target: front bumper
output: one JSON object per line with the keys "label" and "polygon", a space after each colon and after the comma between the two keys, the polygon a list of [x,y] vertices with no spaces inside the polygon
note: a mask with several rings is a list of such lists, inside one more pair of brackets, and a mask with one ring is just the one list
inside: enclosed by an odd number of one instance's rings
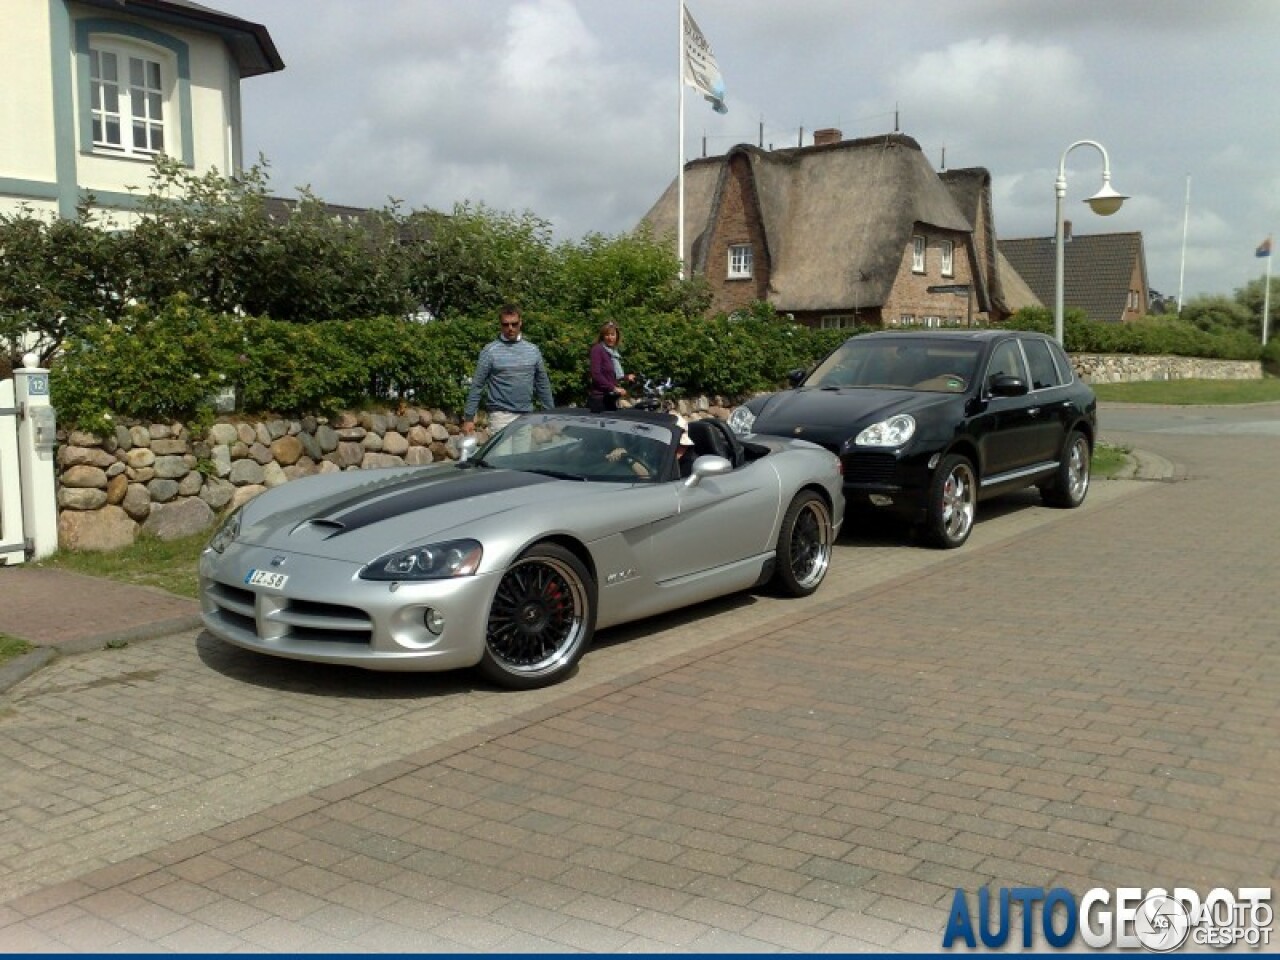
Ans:
{"label": "front bumper", "polygon": [[[498,581],[496,573],[431,581],[398,583],[360,580],[360,564],[289,553],[236,543],[221,554],[206,550],[200,558],[200,599],[204,626],[216,637],[248,650],[294,659],[391,671],[439,671],[474,666],[483,656],[487,612]],[[278,571],[289,576],[284,588],[276,589],[245,585],[246,578],[253,569]],[[427,628],[425,615],[430,608],[443,617],[443,627],[438,634]]]}
{"label": "front bumper", "polygon": [[933,453],[914,453],[879,449],[847,451],[841,454],[843,474],[843,490],[847,504],[891,511],[914,520],[920,518],[926,510],[928,490],[932,479],[930,464]]}

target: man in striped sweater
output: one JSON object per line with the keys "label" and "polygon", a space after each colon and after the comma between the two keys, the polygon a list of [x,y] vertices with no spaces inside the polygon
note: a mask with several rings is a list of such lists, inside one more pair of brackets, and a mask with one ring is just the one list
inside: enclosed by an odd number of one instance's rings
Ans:
{"label": "man in striped sweater", "polygon": [[509,303],[500,310],[500,336],[482,348],[464,407],[462,429],[464,434],[472,434],[482,393],[487,393],[486,409],[491,433],[496,433],[521,414],[531,412],[535,397],[545,410],[555,406],[549,378],[541,353],[537,346],[522,337],[522,322],[519,309]]}

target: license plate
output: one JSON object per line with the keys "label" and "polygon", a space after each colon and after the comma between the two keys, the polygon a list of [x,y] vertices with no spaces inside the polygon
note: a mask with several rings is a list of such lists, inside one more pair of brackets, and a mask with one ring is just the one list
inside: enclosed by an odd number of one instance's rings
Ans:
{"label": "license plate", "polygon": [[265,570],[253,569],[245,577],[245,584],[252,586],[260,586],[275,589],[282,589],[289,578],[288,575]]}

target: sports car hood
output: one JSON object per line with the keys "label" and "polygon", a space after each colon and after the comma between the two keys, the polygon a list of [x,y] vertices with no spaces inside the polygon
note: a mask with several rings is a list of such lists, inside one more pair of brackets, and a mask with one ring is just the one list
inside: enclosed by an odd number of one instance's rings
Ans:
{"label": "sports car hood", "polygon": [[866,426],[899,413],[919,414],[932,408],[962,401],[961,395],[932,392],[861,387],[831,387],[811,388],[802,387],[769,395],[760,403],[751,405],[756,415],[753,432],[804,439],[837,450]]}
{"label": "sports car hood", "polygon": [[365,562],[400,546],[473,535],[477,526],[507,511],[547,511],[554,505],[609,493],[598,485],[556,480],[537,474],[504,470],[465,469],[448,466],[382,471],[374,478],[354,472],[298,480],[269,491],[247,504],[238,541],[260,546],[338,560]]}

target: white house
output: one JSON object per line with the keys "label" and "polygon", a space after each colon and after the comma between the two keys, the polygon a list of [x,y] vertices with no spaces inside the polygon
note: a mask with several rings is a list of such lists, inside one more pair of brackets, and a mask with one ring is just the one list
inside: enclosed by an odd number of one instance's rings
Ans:
{"label": "white house", "polygon": [[91,193],[99,210],[127,213],[147,191],[153,159],[162,152],[201,174],[213,169],[232,175],[243,169],[240,86],[243,79],[285,68],[266,27],[186,0],[4,0],[0,48],[0,130],[0,212],[11,213],[24,205],[38,212],[72,218],[81,199]]}

